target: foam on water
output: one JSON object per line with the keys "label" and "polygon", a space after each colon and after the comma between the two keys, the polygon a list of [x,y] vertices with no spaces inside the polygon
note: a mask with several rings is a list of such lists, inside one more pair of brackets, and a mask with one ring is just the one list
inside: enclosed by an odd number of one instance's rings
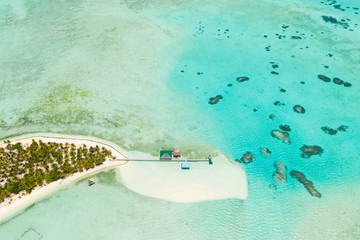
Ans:
{"label": "foam on water", "polygon": [[[246,166],[249,182],[249,198],[244,202],[231,200],[185,204],[176,204],[149,198],[133,193],[112,179],[108,185],[101,183],[90,189],[80,182],[35,205],[30,209],[0,227],[0,235],[9,239],[40,234],[46,239],[78,239],[81,233],[84,239],[114,238],[161,239],[321,239],[324,235],[328,239],[359,239],[360,209],[353,203],[360,199],[357,188],[360,151],[358,147],[360,84],[359,80],[360,36],[358,26],[360,19],[357,1],[321,1],[242,1],[117,2],[96,3],[92,1],[26,1],[25,9],[2,3],[0,9],[7,9],[0,16],[2,38],[0,38],[0,123],[1,137],[31,132],[61,132],[95,136],[115,142],[125,148],[153,153],[163,146],[177,146],[197,156],[212,151],[209,146],[215,146],[234,159],[249,151],[257,154],[254,162]],[[321,199],[311,197],[301,185],[289,176],[286,184],[278,184],[272,179],[274,161],[282,161],[289,170],[302,171],[323,195]],[[281,124],[289,124],[291,144],[287,145],[270,136],[270,132]],[[301,158],[299,149],[303,144],[318,145],[324,149],[324,154],[306,159]],[[318,74],[340,78],[353,84],[350,89],[317,79]],[[336,128],[341,125],[349,126],[348,130],[331,136],[321,132],[322,125]],[[268,147],[272,152],[271,157],[265,159],[259,152],[259,147]],[[209,98],[222,94],[224,98],[214,105],[208,104]],[[294,113],[292,106],[301,104],[306,110],[305,114]],[[335,17],[339,23],[325,22],[321,16]],[[240,83],[235,80],[240,76],[248,76],[251,80]],[[96,177],[108,179],[113,175],[104,173]],[[268,188],[268,184],[275,184],[276,190]],[[271,113],[276,117],[271,122],[268,117]],[[274,106],[275,100],[285,104]],[[339,4],[345,11],[333,6]],[[272,68],[273,61],[279,68]],[[297,35],[302,39],[291,39]]]}

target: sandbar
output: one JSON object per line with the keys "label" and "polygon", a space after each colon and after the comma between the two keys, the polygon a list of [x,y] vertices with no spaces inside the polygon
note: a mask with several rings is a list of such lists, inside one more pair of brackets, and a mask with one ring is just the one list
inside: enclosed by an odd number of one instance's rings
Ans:
{"label": "sandbar", "polygon": [[129,161],[126,165],[119,167],[119,180],[131,190],[150,197],[158,198],[174,202],[184,203],[235,198],[245,200],[248,195],[248,187],[246,174],[241,164],[230,160],[220,152],[218,156],[213,158],[213,164],[211,165],[207,162],[191,162],[190,170],[181,170],[181,162],[173,161],[175,162],[161,162],[157,163],[149,162],[133,162]]}
{"label": "sandbar", "polygon": [[[37,188],[33,190],[31,194],[23,195],[20,194],[11,196],[12,202],[6,201],[0,204],[0,223],[19,213],[29,206],[42,199],[50,195],[62,187],[87,176],[108,168],[116,168],[117,175],[117,179],[129,189],[142,195],[174,202],[185,203],[225,199],[234,198],[242,200],[246,199],[248,195],[248,187],[246,174],[241,164],[233,161],[220,152],[218,156],[213,158],[213,165],[206,162],[191,162],[191,166],[189,170],[181,170],[181,161],[174,160],[170,162],[159,161],[126,161],[137,158],[157,160],[159,159],[144,153],[132,151],[128,152],[122,149],[118,146],[109,142],[92,138],[88,140],[86,137],[61,135],[61,136],[27,136],[21,137],[10,139],[12,143],[20,142],[24,145],[30,145],[32,140],[45,142],[72,143],[79,147],[85,144],[90,147],[96,145],[109,149],[116,158],[116,160],[107,160],[101,165],[80,173],[75,174],[65,178]],[[1,143],[0,147],[4,147],[6,145]]]}

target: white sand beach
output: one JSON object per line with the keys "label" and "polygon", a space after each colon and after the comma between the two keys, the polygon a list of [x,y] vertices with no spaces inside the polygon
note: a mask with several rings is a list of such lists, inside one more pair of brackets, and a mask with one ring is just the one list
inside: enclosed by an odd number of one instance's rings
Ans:
{"label": "white sand beach", "polygon": [[[103,164],[96,167],[80,173],[77,173],[64,179],[59,180],[35,189],[29,194],[24,195],[20,194],[14,195],[9,199],[5,201],[0,204],[0,222],[1,222],[16,214],[37,201],[49,195],[57,190],[61,187],[65,186],[68,184],[86,176],[87,175],[112,167],[124,164],[127,162],[114,161],[106,160]],[[118,159],[126,159],[121,153],[111,146],[106,144],[90,140],[70,138],[53,137],[37,136],[14,140],[10,142],[14,143],[21,142],[25,146],[30,145],[33,140],[38,141],[40,140],[44,142],[54,142],[61,143],[65,144],[66,142],[75,144],[77,146],[81,146],[85,144],[90,147],[91,146],[95,147],[97,145],[100,147],[104,147],[110,150],[114,156]],[[6,144],[1,144],[0,147],[6,146]],[[11,203],[8,202],[11,198]]]}
{"label": "white sand beach", "polygon": [[[0,204],[0,223],[20,212],[32,204],[49,195],[64,186],[88,175],[112,167],[118,167],[117,176],[120,181],[131,190],[140,194],[151,197],[158,198],[174,202],[189,202],[206,201],[222,199],[235,198],[245,200],[248,195],[248,190],[246,174],[241,164],[231,161],[225,156],[221,154],[213,159],[213,164],[211,165],[207,162],[192,162],[190,170],[182,170],[181,165],[176,159],[171,162],[164,162],[158,161],[144,162],[126,161],[127,157],[121,153],[114,147],[109,144],[94,140],[68,137],[56,137],[35,136],[12,140],[12,143],[20,142],[24,145],[30,145],[33,139],[36,141],[64,143],[72,143],[78,146],[85,144],[88,146],[97,146],[104,147],[110,150],[115,157],[124,161],[106,160],[103,164],[94,168],[51,183],[37,188],[31,194],[19,196],[22,194],[12,196],[10,204],[8,200]],[[127,156],[134,158],[158,159],[147,154],[136,152],[126,152]],[[1,147],[5,147],[2,143]]]}
{"label": "white sand beach", "polygon": [[211,165],[207,162],[191,162],[190,170],[181,170],[181,164],[174,160],[174,162],[129,162],[119,168],[120,174],[119,173],[120,181],[131,190],[147,196],[163,199],[174,202],[193,202],[215,200],[233,198],[242,199],[246,199],[248,195],[248,190],[246,173],[240,163],[230,161],[226,156],[221,154],[213,159],[213,164]]}

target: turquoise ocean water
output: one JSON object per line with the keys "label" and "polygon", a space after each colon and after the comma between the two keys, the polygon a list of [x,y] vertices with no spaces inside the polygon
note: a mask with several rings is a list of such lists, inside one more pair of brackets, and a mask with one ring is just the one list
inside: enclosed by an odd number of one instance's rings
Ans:
{"label": "turquoise ocean water", "polygon": [[[360,3],[356,1],[275,0],[207,1],[36,1],[17,1],[0,2],[0,138],[6,138],[24,133],[39,132],[78,134],[109,140],[127,149],[155,153],[162,147],[175,146],[192,155],[203,155],[217,147],[232,159],[239,158],[248,150],[256,154],[254,162],[245,166],[249,183],[249,197],[245,202],[234,199],[186,204],[172,203],[139,195],[129,190],[115,179],[116,170],[100,173],[95,177],[101,179],[90,192],[84,179],[33,205],[21,214],[0,225],[0,239],[351,239],[360,239],[360,227],[359,151],[360,94],[359,80],[360,40]],[[302,171],[322,194],[320,199],[310,196],[303,186],[289,176],[287,183],[276,184],[272,177],[275,161],[282,161],[289,170]],[[289,146],[272,137],[269,132],[286,123],[291,127]],[[303,144],[318,145],[324,149],[323,155],[305,159],[300,157],[300,148]],[[353,84],[350,88],[324,82],[317,78],[318,74],[340,78]],[[335,128],[341,125],[349,126],[348,131],[329,136],[320,129],[324,126]],[[259,147],[268,147],[273,154],[267,159],[259,153]],[[215,105],[208,104],[209,98],[220,94],[224,97]],[[292,108],[297,104],[303,105],[306,114],[295,113]],[[246,75],[251,80],[240,83],[235,78]],[[274,106],[275,101],[280,101],[284,105]],[[269,188],[270,183],[276,185],[276,190]],[[270,113],[275,115],[274,120],[269,120]]]}

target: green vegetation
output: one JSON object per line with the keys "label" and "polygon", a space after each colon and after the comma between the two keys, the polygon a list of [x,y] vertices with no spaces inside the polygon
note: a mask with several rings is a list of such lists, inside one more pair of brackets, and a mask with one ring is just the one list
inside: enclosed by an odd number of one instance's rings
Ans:
{"label": "green vegetation", "polygon": [[17,194],[23,191],[30,193],[37,186],[42,186],[45,182],[47,184],[77,172],[82,172],[101,164],[107,159],[114,158],[109,150],[103,147],[101,149],[98,145],[89,148],[85,145],[77,148],[74,144],[64,143],[66,144],[51,142],[45,143],[40,140],[38,142],[33,140],[31,144],[25,147],[21,143],[11,144],[10,141],[5,141],[6,148],[0,148],[0,203],[12,194]]}

